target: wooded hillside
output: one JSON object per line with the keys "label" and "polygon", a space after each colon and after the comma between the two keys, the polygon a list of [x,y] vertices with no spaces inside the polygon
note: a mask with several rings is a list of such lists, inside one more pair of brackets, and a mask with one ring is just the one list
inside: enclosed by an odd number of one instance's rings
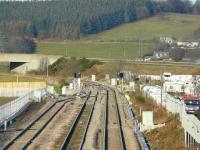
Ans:
{"label": "wooded hillside", "polygon": [[94,34],[113,27],[120,24],[127,22],[131,22],[140,19],[151,16],[159,12],[174,12],[187,13],[193,11],[191,10],[192,6],[189,2],[183,2],[180,0],[169,0],[166,2],[158,2],[150,0],[66,0],[55,0],[51,1],[41,1],[11,2],[0,2],[0,29],[5,32],[4,34],[10,35],[25,36],[37,38],[48,38],[71,39],[79,39],[82,35],[89,34]]}

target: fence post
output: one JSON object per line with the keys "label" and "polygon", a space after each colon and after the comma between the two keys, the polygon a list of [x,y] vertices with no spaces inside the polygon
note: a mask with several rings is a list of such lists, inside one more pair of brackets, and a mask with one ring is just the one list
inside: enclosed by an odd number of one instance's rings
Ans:
{"label": "fence post", "polygon": [[7,120],[5,120],[4,123],[4,131],[8,130],[7,129]]}

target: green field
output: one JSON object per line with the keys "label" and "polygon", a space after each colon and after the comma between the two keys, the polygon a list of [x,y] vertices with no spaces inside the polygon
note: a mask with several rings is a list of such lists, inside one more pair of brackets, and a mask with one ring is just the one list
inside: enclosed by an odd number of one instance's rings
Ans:
{"label": "green field", "polygon": [[[90,43],[80,43],[76,42],[78,43],[70,43],[66,44],[60,43],[38,43],[38,49],[37,53],[44,54],[62,55],[67,55],[67,56],[71,57],[72,56],[81,57],[100,58],[131,58],[138,57],[140,53],[139,52],[139,44],[137,43]],[[152,44],[146,43],[147,44],[143,44],[143,49],[141,53],[143,54],[150,50],[151,48],[152,50]],[[67,54],[66,54],[66,50],[67,50]]]}
{"label": "green field", "polygon": [[98,34],[90,36],[84,38],[79,41],[73,42],[39,42],[38,44],[37,53],[44,54],[62,55],[66,55],[66,49],[67,51],[67,56],[85,57],[100,58],[118,58],[116,59],[133,58],[138,57],[140,53],[139,50],[139,44],[138,39],[142,39],[144,42],[142,47],[141,54],[151,51],[155,46],[154,40],[158,40],[160,36],[172,36],[178,38],[188,37],[192,35],[198,29],[200,29],[200,16],[194,15],[179,14],[169,13],[170,14],[161,15],[132,23],[126,24]]}

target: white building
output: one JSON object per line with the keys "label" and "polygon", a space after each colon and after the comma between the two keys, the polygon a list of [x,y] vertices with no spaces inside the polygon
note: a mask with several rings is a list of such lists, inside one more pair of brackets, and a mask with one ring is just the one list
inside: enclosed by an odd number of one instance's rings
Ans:
{"label": "white building", "polygon": [[183,42],[179,41],[178,43],[177,41],[177,46],[181,47],[185,48],[183,47],[191,48],[195,48],[199,47],[199,42]]}
{"label": "white building", "polygon": [[173,45],[174,39],[172,37],[162,36],[160,38],[160,42],[167,43],[171,45],[172,43]]}
{"label": "white building", "polygon": [[194,95],[195,93],[195,85],[193,83],[187,84],[186,84],[182,82],[165,82],[163,85],[163,90],[166,92],[182,93],[183,93],[191,95]]}

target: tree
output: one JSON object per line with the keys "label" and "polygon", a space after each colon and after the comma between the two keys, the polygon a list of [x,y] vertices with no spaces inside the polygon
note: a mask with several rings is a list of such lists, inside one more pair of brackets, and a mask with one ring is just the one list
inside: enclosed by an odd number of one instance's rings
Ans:
{"label": "tree", "polygon": [[169,54],[172,59],[177,62],[182,60],[183,59],[185,55],[185,51],[181,49],[173,49],[175,50],[171,50]]}
{"label": "tree", "polygon": [[16,53],[34,53],[36,49],[36,45],[37,46],[35,42],[32,40],[27,38],[17,37],[8,37],[8,39],[7,43],[4,48],[5,48],[5,52]]}
{"label": "tree", "polygon": [[[188,13],[192,12],[192,7],[188,0],[166,0],[161,2],[150,0],[80,0],[67,1],[65,0],[60,0],[58,1],[0,1],[0,29],[8,33],[12,36],[18,37],[45,38],[74,39],[79,39],[81,35],[90,34],[95,34],[104,30],[106,30],[125,22],[129,22],[133,21],[154,15],[161,12],[173,12]],[[196,4],[194,9],[199,10],[198,4]]]}

